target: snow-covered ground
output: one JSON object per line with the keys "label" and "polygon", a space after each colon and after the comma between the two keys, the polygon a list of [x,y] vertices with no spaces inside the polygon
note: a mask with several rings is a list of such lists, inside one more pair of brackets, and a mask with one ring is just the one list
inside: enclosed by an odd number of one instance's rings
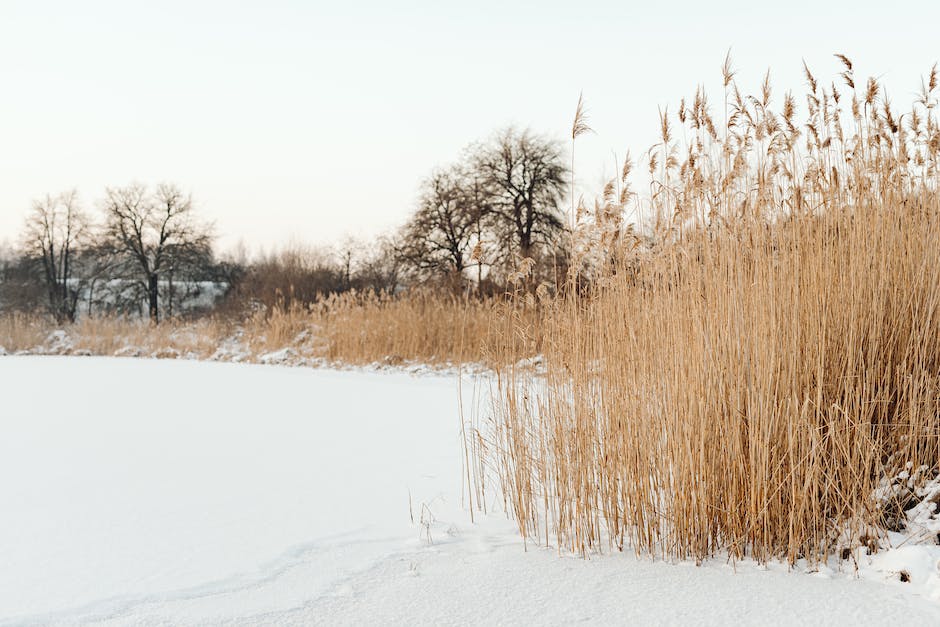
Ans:
{"label": "snow-covered ground", "polygon": [[[176,361],[61,357],[1,357],[0,368],[0,624],[521,624],[563,624],[586,621],[602,624],[940,624],[940,603],[927,597],[940,590],[935,553],[918,549],[915,558],[923,563],[910,584],[898,581],[895,562],[910,564],[903,547],[863,566],[861,577],[824,569],[816,574],[714,560],[701,567],[637,559],[625,554],[597,555],[586,560],[531,546],[526,553],[510,522],[497,513],[473,524],[462,504],[457,377]],[[462,386],[466,404],[481,388],[466,380]]]}

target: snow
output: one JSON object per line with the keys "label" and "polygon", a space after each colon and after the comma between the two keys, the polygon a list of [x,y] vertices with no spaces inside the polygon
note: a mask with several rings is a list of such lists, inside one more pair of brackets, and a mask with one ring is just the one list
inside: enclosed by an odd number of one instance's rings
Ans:
{"label": "snow", "polygon": [[[938,575],[936,546],[909,544],[871,557],[861,556],[860,576],[835,564],[812,575],[775,564],[765,568],[746,562],[733,566],[718,558],[699,566],[607,554],[583,559],[531,546],[525,551],[512,523],[496,512],[473,524],[461,503],[461,458],[457,376],[383,371],[347,371],[169,360],[8,356],[0,358],[0,425],[0,624],[345,624],[565,624],[577,621],[600,623],[882,623],[940,624],[940,603],[930,599]],[[461,387],[467,406],[486,386],[465,379]],[[912,582],[900,583],[896,572],[909,569]]]}

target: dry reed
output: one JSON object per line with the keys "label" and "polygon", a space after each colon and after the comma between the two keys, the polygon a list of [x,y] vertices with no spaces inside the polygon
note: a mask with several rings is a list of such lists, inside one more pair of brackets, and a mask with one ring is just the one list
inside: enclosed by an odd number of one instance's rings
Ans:
{"label": "dry reed", "polygon": [[[363,365],[378,363],[386,365],[423,364],[438,366],[485,362],[484,345],[495,343],[502,329],[497,322],[510,309],[533,321],[539,320],[535,308],[516,306],[502,298],[480,300],[423,292],[395,296],[349,293],[328,298],[309,306],[274,307],[238,322],[216,316],[192,320],[170,319],[153,326],[148,321],[103,317],[84,318],[72,325],[60,327],[46,317],[13,314],[0,317],[0,346],[8,352],[23,352],[89,355],[114,355],[226,360],[307,365],[330,364]],[[519,351],[517,359],[532,355]],[[511,350],[523,351],[522,345]]]}
{"label": "dry reed", "polygon": [[[891,109],[879,83],[870,78],[857,93],[851,61],[842,57],[841,87],[822,88],[808,69],[807,120],[797,122],[793,97],[785,95],[780,112],[772,110],[769,77],[755,96],[742,97],[725,62],[726,126],[716,126],[702,90],[672,118],[661,116],[662,142],[648,152],[651,192],[633,208],[650,219],[645,230],[610,229],[610,216],[622,214],[631,194],[607,194],[583,229],[601,230],[602,251],[596,284],[587,296],[568,295],[556,301],[540,328],[545,373],[514,367],[500,368],[493,414],[469,434],[476,498],[491,471],[524,536],[582,553],[607,547],[698,560],[714,555],[818,561],[842,549],[872,543],[872,535],[890,524],[899,505],[873,499],[879,481],[909,467],[923,478],[937,474],[940,397],[940,201],[937,194],[940,133],[935,116],[937,73],[932,71],[916,104],[903,117]],[[674,123],[685,127],[686,146],[675,141]],[[489,348],[497,357],[504,349],[498,342]]]}

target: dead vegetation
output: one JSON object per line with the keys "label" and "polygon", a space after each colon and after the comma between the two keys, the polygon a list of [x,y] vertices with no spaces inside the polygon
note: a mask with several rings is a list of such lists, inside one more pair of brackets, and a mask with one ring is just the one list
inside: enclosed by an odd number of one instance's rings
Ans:
{"label": "dead vegetation", "polygon": [[[54,354],[138,356],[313,365],[422,364],[440,366],[475,363],[483,364],[487,359],[483,346],[496,343],[503,329],[499,322],[510,309],[537,326],[539,317],[535,307],[515,305],[504,298],[477,299],[423,291],[397,296],[353,292],[331,296],[312,304],[276,305],[269,310],[262,309],[242,321],[220,316],[191,319],[167,319],[157,326],[145,320],[113,317],[85,317],[70,325],[60,326],[51,317],[12,314],[0,317],[0,346],[8,353],[24,352]],[[519,351],[519,358],[530,356],[534,346],[519,346],[512,350]]]}
{"label": "dead vegetation", "polygon": [[[534,336],[524,324],[513,324],[511,335],[541,344],[544,374],[514,366],[500,368],[492,415],[469,432],[473,493],[479,505],[484,482],[496,483],[523,536],[578,552],[629,547],[652,555],[699,559],[718,554],[815,562],[866,542],[871,531],[892,524],[898,513],[872,497],[881,480],[913,466],[935,474],[940,456],[940,201],[938,197],[940,133],[936,119],[937,71],[931,71],[910,111],[896,112],[876,79],[857,80],[850,60],[839,55],[844,68],[837,82],[826,88],[807,70],[806,118],[798,120],[796,99],[788,92],[775,109],[769,73],[755,96],[740,93],[729,60],[723,69],[726,105],[718,123],[703,90],[660,120],[661,141],[646,154],[651,192],[639,199],[629,191],[629,176],[612,182],[592,212],[582,207],[578,233],[590,262],[573,264],[574,272],[595,272],[591,288],[574,290],[554,301]],[[622,226],[624,211],[646,217],[646,228]],[[496,364],[514,363],[500,342],[490,347]]]}

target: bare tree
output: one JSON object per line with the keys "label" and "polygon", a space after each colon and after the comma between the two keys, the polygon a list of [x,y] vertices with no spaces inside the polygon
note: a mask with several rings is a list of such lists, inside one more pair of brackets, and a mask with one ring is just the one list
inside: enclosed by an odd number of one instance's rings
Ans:
{"label": "bare tree", "polygon": [[0,250],[0,312],[10,312],[15,311],[32,312],[47,306],[47,294],[41,282],[36,280],[37,276],[36,260],[29,257],[21,250],[15,250],[11,247],[3,246]]}
{"label": "bare tree", "polygon": [[76,264],[81,277],[80,283],[85,310],[89,316],[101,311],[120,311],[121,303],[117,302],[116,294],[109,290],[100,288],[108,285],[115,269],[119,263],[120,259],[115,250],[106,239],[100,237],[99,229],[95,228],[89,238],[89,245],[83,246],[80,253],[76,258]]}
{"label": "bare tree", "polygon": [[357,267],[354,281],[360,290],[368,290],[378,293],[384,293],[395,294],[402,286],[402,269],[403,261],[393,239],[387,236],[379,236],[363,253]]}
{"label": "bare tree", "polygon": [[170,279],[176,273],[204,259],[212,241],[209,227],[196,221],[191,197],[172,184],[160,184],[152,191],[142,184],[133,184],[126,187],[107,189],[104,205],[107,239],[116,252],[125,257],[125,270],[139,282],[147,295],[149,318],[156,324],[160,318],[160,282],[162,278]]}
{"label": "bare tree", "polygon": [[25,255],[40,265],[42,278],[46,290],[48,311],[59,321],[74,321],[81,287],[80,282],[74,275],[76,258],[87,241],[89,226],[87,216],[80,206],[77,192],[73,190],[55,196],[49,195],[34,202],[28,216],[23,237],[23,247]]}
{"label": "bare tree", "polygon": [[525,131],[509,128],[499,132],[489,141],[471,148],[471,163],[474,170],[479,173],[494,192],[493,209],[501,224],[498,234],[505,239],[512,252],[523,258],[536,256],[538,246],[557,245],[564,230],[564,224],[560,214],[560,206],[566,191],[569,172],[564,162],[562,146],[556,141]]}
{"label": "bare tree", "polygon": [[342,274],[342,290],[347,291],[354,288],[353,275],[357,273],[358,265],[364,260],[368,246],[365,242],[351,235],[346,235],[335,248],[333,254]]}
{"label": "bare tree", "polygon": [[474,262],[471,258],[474,247],[483,237],[484,221],[491,211],[490,196],[479,179],[465,169],[456,166],[437,171],[423,183],[417,211],[404,228],[402,254],[407,261],[418,270],[448,276],[461,284],[466,269]]}

